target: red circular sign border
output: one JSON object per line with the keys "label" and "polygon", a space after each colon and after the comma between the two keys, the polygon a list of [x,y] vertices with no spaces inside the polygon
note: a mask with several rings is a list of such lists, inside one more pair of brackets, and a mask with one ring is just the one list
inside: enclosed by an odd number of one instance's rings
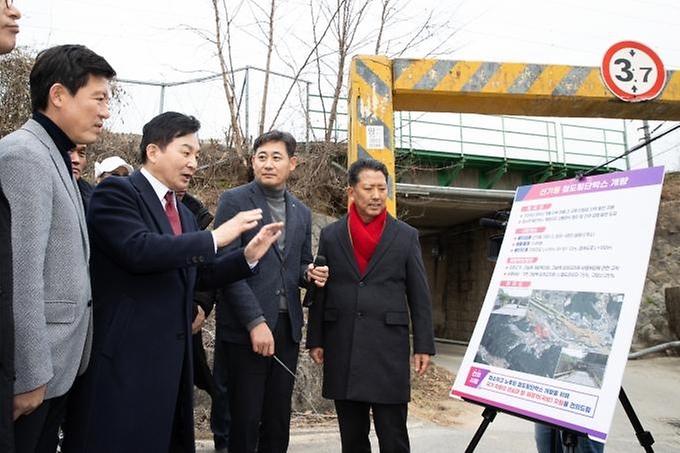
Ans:
{"label": "red circular sign border", "polygon": [[[659,56],[649,47],[641,43],[634,41],[622,41],[615,44],[608,49],[603,58],[601,69],[601,74],[606,87],[615,95],[619,98],[625,101],[630,102],[644,101],[653,99],[660,95],[665,85],[667,77],[665,68]],[[618,88],[614,82],[609,71],[609,62],[615,53],[625,47],[630,47],[645,52],[653,61],[660,75],[657,79],[656,83],[646,92],[639,94],[630,94]]]}

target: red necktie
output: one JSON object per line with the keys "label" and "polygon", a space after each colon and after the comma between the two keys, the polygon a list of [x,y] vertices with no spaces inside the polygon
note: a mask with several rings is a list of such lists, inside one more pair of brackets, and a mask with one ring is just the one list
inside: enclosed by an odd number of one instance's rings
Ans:
{"label": "red necktie", "polygon": [[181,234],[182,230],[179,215],[174,203],[174,194],[172,191],[168,191],[165,196],[166,203],[165,207],[165,211],[171,225],[173,231],[175,235]]}

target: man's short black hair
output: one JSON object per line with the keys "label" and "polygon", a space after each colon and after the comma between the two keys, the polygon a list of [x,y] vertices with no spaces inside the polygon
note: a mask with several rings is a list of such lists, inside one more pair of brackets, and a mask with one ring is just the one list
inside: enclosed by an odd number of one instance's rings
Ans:
{"label": "man's short black hair", "polygon": [[265,133],[256,138],[253,145],[253,152],[256,152],[258,148],[267,143],[272,142],[279,141],[284,143],[287,151],[288,157],[293,157],[295,154],[297,143],[293,136],[290,133],[277,130],[272,130]]}
{"label": "man's short black hair", "polygon": [[200,122],[195,117],[176,112],[165,112],[155,117],[144,125],[140,147],[140,159],[142,164],[146,163],[147,159],[146,147],[150,144],[154,144],[163,149],[176,138],[185,136],[190,134],[197,133],[200,128]]}
{"label": "man's short black hair", "polygon": [[373,170],[381,172],[385,175],[386,182],[388,180],[389,176],[387,168],[384,163],[374,159],[361,158],[351,164],[348,170],[348,183],[350,187],[355,187],[359,181],[359,174],[364,170]]}
{"label": "man's short black hair", "polygon": [[71,95],[75,95],[79,89],[87,84],[90,76],[101,76],[110,80],[116,75],[115,71],[104,58],[82,45],[61,45],[49,48],[39,53],[32,68],[30,75],[30,83],[31,105],[33,111],[41,111],[47,108],[50,88],[57,83],[63,85]]}

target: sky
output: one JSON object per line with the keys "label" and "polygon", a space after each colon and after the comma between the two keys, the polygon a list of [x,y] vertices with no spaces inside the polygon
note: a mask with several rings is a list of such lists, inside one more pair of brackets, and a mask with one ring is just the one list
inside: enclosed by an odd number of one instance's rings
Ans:
{"label": "sky", "polygon": [[[441,39],[437,58],[502,62],[547,63],[569,65],[600,66],[605,51],[616,42],[624,40],[639,41],[650,47],[661,57],[666,69],[680,69],[680,4],[675,0],[463,0],[406,0],[401,20],[393,29],[415,24],[433,10],[437,17],[448,22],[440,37],[435,33],[433,40]],[[218,69],[214,46],[198,33],[212,30],[214,19],[210,0],[179,1],[175,0],[53,0],[47,1],[15,0],[23,15],[18,43],[36,49],[64,43],[82,43],[104,56],[117,71],[120,79],[148,81],[180,81],[216,73]],[[224,94],[219,80],[165,91],[164,107],[196,112],[207,128],[219,129],[226,121],[218,109],[224,107]],[[272,69],[284,74],[293,74],[286,62],[309,43],[311,29],[304,25],[310,0],[280,0],[277,13],[280,48]],[[249,66],[264,67],[265,55],[256,21],[265,14],[255,7],[242,6],[237,15],[241,24],[234,37],[234,66],[238,68]],[[131,93],[126,101],[124,120],[119,117],[113,129],[136,128],[160,110],[160,88],[123,85]],[[664,164],[669,168],[680,168],[680,132],[654,144],[655,164]],[[627,122],[629,146],[637,142],[641,123]],[[414,46],[401,56],[420,58],[429,50],[422,46]],[[632,166],[646,165],[646,156],[640,151],[631,157]],[[651,128],[661,132],[677,123],[651,121]],[[315,74],[309,73],[303,75],[314,92],[318,80]],[[279,90],[284,92],[289,83],[281,78]],[[304,83],[294,89],[296,93],[304,91]],[[250,86],[259,83],[253,74]],[[292,110],[282,118],[293,118]],[[226,0],[232,6],[241,2]]]}

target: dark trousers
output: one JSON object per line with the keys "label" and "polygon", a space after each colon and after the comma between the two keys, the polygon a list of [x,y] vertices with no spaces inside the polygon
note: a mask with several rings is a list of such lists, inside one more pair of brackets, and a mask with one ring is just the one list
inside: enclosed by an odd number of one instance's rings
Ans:
{"label": "dark trousers", "polygon": [[406,453],[410,451],[410,446],[406,422],[408,410],[407,404],[381,404],[360,402],[345,400],[335,400],[336,413],[337,413],[343,453],[371,453],[371,448],[369,439],[370,423],[369,412],[372,410],[376,434],[378,438],[381,453]]}
{"label": "dark trousers", "polygon": [[53,453],[57,450],[59,428],[63,421],[66,412],[67,394],[65,395],[45,400],[35,411],[28,415],[21,416],[14,422],[15,449],[17,453]]}
{"label": "dark trousers", "polygon": [[[227,343],[229,408],[231,412],[231,423],[228,449],[230,453],[284,453],[288,450],[292,392],[294,385],[294,377],[279,363],[272,357],[264,357],[253,352],[251,345]],[[294,374],[297,364],[299,344],[293,341],[291,334],[291,326],[288,313],[280,313],[274,330],[275,354]]]}
{"label": "dark trousers", "polygon": [[229,436],[231,421],[229,405],[228,371],[227,356],[227,342],[217,338],[215,342],[214,351],[213,378],[214,380],[210,419],[211,430],[213,434],[214,444],[216,450],[226,449],[229,444]]}

